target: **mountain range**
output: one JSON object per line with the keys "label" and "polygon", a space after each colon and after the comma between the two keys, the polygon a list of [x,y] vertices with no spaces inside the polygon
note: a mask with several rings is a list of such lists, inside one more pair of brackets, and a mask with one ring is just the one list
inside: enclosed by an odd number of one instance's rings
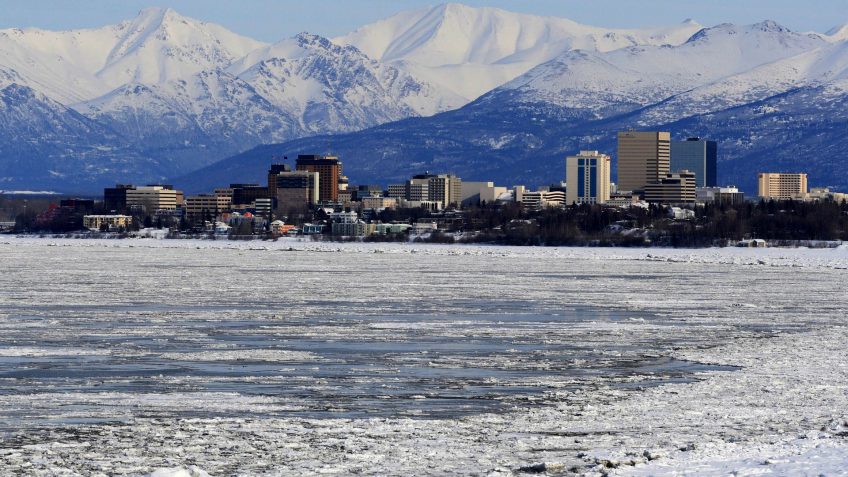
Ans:
{"label": "mountain range", "polygon": [[668,27],[639,30],[616,30],[582,25],[569,20],[451,4],[404,12],[331,40],[308,32],[269,45],[233,33],[220,26],[186,18],[169,9],[146,9],[133,20],[97,29],[54,32],[35,29],[0,30],[0,189],[39,189],[94,193],[111,182],[174,182],[192,193],[230,182],[260,181],[269,163],[285,155],[331,152],[340,155],[353,183],[390,183],[425,170],[454,172],[467,179],[538,185],[563,180],[563,157],[580,149],[598,149],[615,155],[615,131],[626,129],[671,129],[675,138],[700,135],[719,141],[719,181],[754,191],[757,170],[810,171],[812,184],[848,189],[845,105],[848,98],[848,25],[825,33],[796,33],[774,22],[704,27],[691,20]]}

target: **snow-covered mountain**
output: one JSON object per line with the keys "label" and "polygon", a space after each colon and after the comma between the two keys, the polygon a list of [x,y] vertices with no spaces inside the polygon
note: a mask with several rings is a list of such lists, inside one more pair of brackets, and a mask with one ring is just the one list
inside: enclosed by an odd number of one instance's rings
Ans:
{"label": "snow-covered mountain", "polygon": [[254,49],[262,47],[263,43],[233,33],[220,26],[187,18],[170,9],[150,8],[141,11],[133,20],[95,29],[76,30],[55,32],[32,28],[0,30],[0,64],[6,71],[13,70],[31,86],[52,99],[67,104],[79,103],[94,99],[128,83],[156,84],[185,78],[205,70],[225,67]]}
{"label": "snow-covered mountain", "polygon": [[354,47],[336,45],[326,38],[302,32],[295,37],[254,51],[230,66],[227,70],[250,84],[258,94],[299,120],[299,127],[311,133],[358,130],[364,127],[413,116],[429,115],[462,106],[464,102],[461,98],[422,82],[399,70],[371,59]]}
{"label": "snow-covered mountain", "polygon": [[578,50],[568,51],[547,62],[540,65],[496,90],[495,94],[508,95],[514,100],[534,103],[543,102],[569,109],[590,110],[600,117],[650,105],[702,86],[802,53],[830,44],[820,35],[795,33],[774,22],[766,22],[745,26],[726,24],[701,29],[681,45],[633,46],[606,52]]}
{"label": "snow-covered mountain", "polygon": [[[719,141],[719,182],[737,184],[749,193],[756,191],[756,173],[765,170],[798,170],[810,172],[811,184],[848,189],[848,177],[843,166],[848,157],[846,106],[848,102],[848,41],[829,35],[795,33],[775,23],[768,21],[746,26],[724,25],[701,29],[680,45],[640,45],[606,51],[569,50],[486,94],[462,108],[431,117],[382,125],[368,130],[332,137],[334,152],[346,158],[345,169],[351,180],[399,180],[418,170],[448,170],[470,180],[494,180],[505,185],[517,183],[540,185],[561,180],[562,157],[581,149],[597,149],[615,155],[615,132],[629,128],[670,130],[679,138],[696,135]],[[202,189],[222,177],[232,177],[243,171],[240,180],[256,180],[249,174],[273,150],[280,154],[319,149],[328,139],[318,136],[255,149],[204,169],[196,186]],[[366,158],[357,152],[363,150],[370,151]]]}
{"label": "snow-covered mountain", "polygon": [[[117,142],[132,147],[155,162],[165,155],[181,164],[172,173],[196,168],[264,142],[280,141],[310,134],[352,131],[412,116],[428,115],[462,106],[465,101],[449,92],[427,84],[394,67],[375,61],[351,46],[340,46],[320,36],[304,33],[270,46],[235,34],[222,27],[181,16],[172,10],[151,8],[141,11],[135,19],[103,28],[63,32],[12,29],[0,31],[0,88],[13,85],[26,87],[101,124],[121,138]],[[35,127],[29,131],[35,139],[50,132]],[[102,138],[80,138],[84,141],[99,142]],[[39,117],[39,111],[32,111],[31,117]]]}
{"label": "snow-covered mountain", "polygon": [[354,45],[369,56],[407,71],[431,83],[442,85],[470,101],[566,51],[577,50],[605,52],[636,45],[679,45],[689,38],[702,27],[690,19],[672,27],[638,30],[609,29],[583,25],[564,18],[546,17],[515,13],[495,8],[474,8],[459,4],[444,4],[433,7],[403,12],[335,39],[337,43]]}
{"label": "snow-covered mountain", "polygon": [[21,185],[50,190],[81,191],[92,190],[83,186],[100,177],[125,177],[164,178],[182,165],[167,158],[145,157],[123,143],[123,137],[107,126],[88,118],[26,86],[12,84],[0,89],[0,179],[0,189],[18,189]]}
{"label": "snow-covered mountain", "polygon": [[[541,176],[539,153],[560,154],[601,141],[611,127],[649,127],[672,124],[694,125],[739,142],[745,154],[757,154],[758,145],[772,130],[760,125],[737,124],[724,113],[739,108],[749,120],[783,107],[780,118],[795,117],[811,123],[817,110],[833,115],[833,105],[844,103],[848,72],[848,24],[825,33],[796,33],[771,21],[743,26],[726,24],[705,28],[691,20],[664,28],[625,30],[585,26],[567,19],[518,14],[497,9],[448,4],[398,14],[332,40],[306,32],[270,45],[238,35],[222,27],[182,16],[170,9],[145,9],[135,19],[100,28],[59,32],[30,29],[0,29],[0,180],[7,188],[52,187],[62,190],[94,190],[112,181],[150,181],[184,174],[262,143],[285,143],[291,153],[324,151],[328,144],[372,162],[346,161],[346,172],[372,175],[378,181],[422,165],[531,181]],[[701,120],[709,118],[727,125],[761,131],[762,136],[743,139]],[[801,106],[802,90],[815,104]],[[320,134],[336,134],[333,138],[297,139]]]}

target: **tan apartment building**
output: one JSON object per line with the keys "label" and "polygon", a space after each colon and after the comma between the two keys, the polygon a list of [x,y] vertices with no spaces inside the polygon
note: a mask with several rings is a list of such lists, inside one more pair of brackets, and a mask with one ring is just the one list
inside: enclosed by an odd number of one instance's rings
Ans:
{"label": "tan apartment building", "polygon": [[619,191],[642,191],[647,184],[657,183],[668,174],[670,166],[670,132],[645,132],[627,131],[618,133],[618,161],[617,170],[618,174],[617,187]]}
{"label": "tan apartment building", "polygon": [[194,196],[190,196],[185,199],[185,210],[186,220],[193,221],[201,220],[207,216],[211,219],[215,219],[216,215],[230,210],[231,206],[231,197],[226,195],[201,194]]}
{"label": "tan apartment building", "polygon": [[791,199],[796,196],[808,194],[807,173],[760,173],[758,176],[758,194],[761,198],[784,200]]}

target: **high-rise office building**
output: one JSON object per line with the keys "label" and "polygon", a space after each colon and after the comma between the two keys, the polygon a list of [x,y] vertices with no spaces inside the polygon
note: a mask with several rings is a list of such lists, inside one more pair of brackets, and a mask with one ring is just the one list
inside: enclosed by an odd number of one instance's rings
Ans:
{"label": "high-rise office building", "polygon": [[784,200],[791,199],[796,196],[801,196],[808,193],[807,173],[760,173],[758,176],[758,195],[763,198]]}
{"label": "high-rise office building", "polygon": [[437,203],[439,207],[444,208],[452,206],[459,206],[462,201],[462,182],[460,178],[451,174],[432,174],[427,173],[413,176],[411,180],[407,181],[405,199],[409,201],[418,202],[430,202]]}
{"label": "high-rise office building", "polygon": [[279,173],[284,172],[291,172],[291,167],[286,164],[272,164],[269,169],[267,177],[268,191],[268,196],[272,198],[276,197],[276,178]]}
{"label": "high-rise office building", "polygon": [[617,187],[619,191],[642,191],[647,184],[657,183],[668,174],[670,165],[670,132],[645,132],[627,131],[618,133],[618,163],[617,168],[618,174]]}
{"label": "high-rise office building", "polygon": [[104,188],[104,207],[106,211],[123,212],[127,207],[127,191],[136,188],[132,185],[126,184],[116,184],[115,187]]}
{"label": "high-rise office building", "polygon": [[126,190],[126,203],[127,207],[142,207],[146,213],[151,214],[158,210],[176,209],[178,205],[181,205],[182,193],[173,189],[171,185],[150,185]]}
{"label": "high-rise office building", "polygon": [[597,151],[580,151],[579,155],[566,157],[566,204],[604,204],[610,197],[610,177],[611,159],[607,154],[602,154]]}
{"label": "high-rise office building", "polygon": [[275,178],[275,184],[277,208],[282,211],[288,208],[309,206],[318,203],[320,199],[320,174],[317,172],[303,171],[288,171],[278,173]]}
{"label": "high-rise office building", "polygon": [[318,172],[319,176],[319,200],[322,202],[336,202],[338,199],[339,179],[342,174],[342,165],[338,158],[333,156],[307,155],[299,155],[296,162],[296,169],[300,171]]}
{"label": "high-rise office building", "polygon": [[200,194],[193,196],[189,196],[185,198],[185,215],[186,219],[193,223],[202,220],[207,220],[216,221],[218,215],[229,210],[231,205],[231,198],[225,195],[209,194]]}
{"label": "high-rise office building", "polygon": [[242,205],[242,206],[255,204],[256,199],[265,199],[269,198],[268,186],[261,186],[258,184],[230,184],[230,189],[232,189],[232,199],[231,201],[233,205]]}
{"label": "high-rise office building", "polygon": [[717,182],[717,142],[693,137],[682,141],[671,141],[670,171],[688,170],[696,175],[696,187],[715,187]]}

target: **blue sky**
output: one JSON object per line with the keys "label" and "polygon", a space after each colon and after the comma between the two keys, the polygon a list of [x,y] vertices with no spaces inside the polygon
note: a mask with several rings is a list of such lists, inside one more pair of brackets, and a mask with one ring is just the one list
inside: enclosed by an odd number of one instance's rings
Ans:
{"label": "blue sky", "polygon": [[[0,28],[19,27],[36,27],[48,29],[65,29],[101,26],[133,17],[140,9],[150,6],[171,7],[186,16],[221,24],[238,33],[271,43],[304,30],[326,36],[335,36],[402,10],[436,4],[441,2],[424,0],[242,0],[238,1],[208,0],[0,0]],[[774,20],[796,31],[825,31],[836,25],[848,23],[848,0],[535,0],[468,0],[462,3],[474,6],[493,6],[509,10],[544,15],[566,17],[582,23],[611,27],[640,27],[673,24],[690,17],[705,25],[713,25],[724,22],[752,23],[767,19]]]}

